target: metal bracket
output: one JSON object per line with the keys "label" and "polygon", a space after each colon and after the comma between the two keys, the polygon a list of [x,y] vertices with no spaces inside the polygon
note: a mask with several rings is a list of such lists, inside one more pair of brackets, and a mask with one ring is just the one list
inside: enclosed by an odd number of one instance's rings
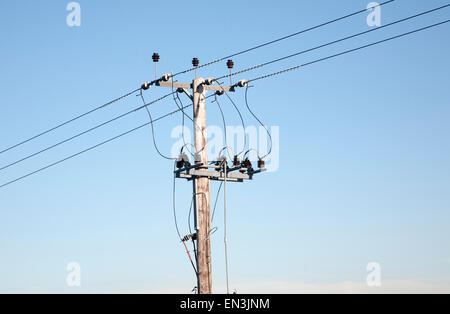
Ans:
{"label": "metal bracket", "polygon": [[[192,84],[185,83],[171,82],[158,81],[154,84],[157,86],[164,87],[172,87],[178,89],[178,88],[185,89],[191,89],[193,88]],[[234,92],[235,90],[235,86],[224,86],[210,85],[202,84],[202,85],[205,90],[209,90],[223,92],[223,91],[230,92]]]}
{"label": "metal bracket", "polygon": [[[253,180],[253,176],[256,174],[261,173],[266,171],[266,169],[261,169],[254,171],[245,169],[240,167],[230,168],[225,178],[224,172],[216,171],[211,171],[207,169],[210,167],[206,167],[201,164],[198,164],[174,171],[176,178],[186,179],[190,181],[197,178],[208,178],[211,180],[217,181],[238,182],[243,182],[249,180]],[[237,170],[246,170],[247,173],[235,172],[231,172]]]}

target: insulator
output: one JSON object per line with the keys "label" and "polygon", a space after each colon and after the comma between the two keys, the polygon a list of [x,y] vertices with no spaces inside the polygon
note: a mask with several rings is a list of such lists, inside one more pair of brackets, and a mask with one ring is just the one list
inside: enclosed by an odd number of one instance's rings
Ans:
{"label": "insulator", "polygon": [[162,81],[166,82],[170,80],[172,76],[171,74],[164,74],[161,78]]}
{"label": "insulator", "polygon": [[181,169],[186,166],[190,166],[189,159],[187,155],[183,153],[181,153],[177,159],[176,163],[176,167],[179,169]]}
{"label": "insulator", "polygon": [[248,169],[252,168],[252,164],[250,160],[247,158],[243,161],[242,165],[243,167]]}
{"label": "insulator", "polygon": [[212,78],[209,78],[205,79],[205,84],[208,85],[212,85],[213,84],[215,80]]}
{"label": "insulator", "polygon": [[265,168],[265,161],[261,159],[259,159],[258,162],[258,168],[261,169]]}
{"label": "insulator", "polygon": [[215,168],[218,172],[224,165],[225,163],[225,166],[227,166],[226,159],[225,157],[220,157],[215,163],[216,168]]}
{"label": "insulator", "polygon": [[151,86],[152,85],[148,82],[146,82],[142,84],[141,87],[143,90],[148,90]]}
{"label": "insulator", "polygon": [[239,160],[238,156],[234,156],[233,165],[234,166],[236,167],[240,165],[240,158]]}
{"label": "insulator", "polygon": [[186,242],[192,239],[193,240],[197,240],[197,233],[193,233],[195,234],[190,234],[185,236],[182,240],[182,242]]}
{"label": "insulator", "polygon": [[159,62],[160,57],[158,53],[154,53],[152,56],[153,63],[154,61],[155,63]]}
{"label": "insulator", "polygon": [[176,164],[177,169],[182,169],[184,166],[184,161],[180,160],[178,160],[177,159]]}
{"label": "insulator", "polygon": [[238,82],[238,86],[240,87],[244,87],[247,86],[248,82],[245,80],[241,80]]}
{"label": "insulator", "polygon": [[234,65],[234,63],[231,59],[227,61],[227,65],[228,69],[233,69]]}
{"label": "insulator", "polygon": [[221,96],[224,94],[224,91],[222,90],[218,91],[216,91],[216,95]]}
{"label": "insulator", "polygon": [[193,58],[192,63],[194,67],[198,67],[199,65],[199,59],[197,58]]}

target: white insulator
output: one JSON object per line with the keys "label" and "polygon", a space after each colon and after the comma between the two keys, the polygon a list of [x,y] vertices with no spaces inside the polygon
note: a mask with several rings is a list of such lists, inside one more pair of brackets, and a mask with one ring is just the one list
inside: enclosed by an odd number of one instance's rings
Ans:
{"label": "white insulator", "polygon": [[164,74],[163,76],[162,74],[161,80],[165,82],[166,82],[170,80],[172,76],[171,74]]}
{"label": "white insulator", "polygon": [[248,82],[245,80],[240,80],[237,85],[240,87],[244,87],[248,85]]}

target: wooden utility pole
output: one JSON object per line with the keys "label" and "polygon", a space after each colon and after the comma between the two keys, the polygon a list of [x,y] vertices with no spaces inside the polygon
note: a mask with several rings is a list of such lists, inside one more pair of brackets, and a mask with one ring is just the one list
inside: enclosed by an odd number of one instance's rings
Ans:
{"label": "wooden utility pole", "polygon": [[[200,294],[212,294],[211,261],[211,247],[209,239],[209,235],[211,228],[210,205],[210,182],[208,177],[198,177],[193,180],[194,188],[195,205],[196,217],[198,225],[196,227],[197,232],[198,254],[198,288]],[[195,163],[199,164],[208,165],[207,135],[206,132],[207,125],[206,118],[206,107],[205,103],[206,91],[204,87],[204,80],[201,78],[196,78],[193,83],[193,95],[194,139],[194,143],[196,154],[195,159]]]}
{"label": "wooden utility pole", "polygon": [[159,79],[151,83],[147,82],[142,85],[144,89],[148,89],[153,83],[157,86],[175,89],[180,93],[184,93],[190,98],[193,103],[193,118],[195,157],[194,165],[187,163],[174,172],[176,178],[186,179],[193,182],[194,217],[196,234],[197,250],[196,254],[197,262],[198,281],[197,286],[199,294],[212,294],[212,271],[210,238],[211,232],[210,195],[210,180],[230,182],[242,182],[246,180],[252,180],[255,174],[265,171],[265,169],[254,170],[251,165],[244,163],[234,164],[233,168],[225,168],[219,171],[216,166],[209,165],[208,161],[206,107],[206,95],[208,91],[213,91],[219,96],[227,92],[234,92],[236,87],[244,87],[246,83],[243,81],[231,86],[214,85],[217,80],[211,79],[195,78],[192,83],[169,82],[173,77],[169,74],[165,74]]}

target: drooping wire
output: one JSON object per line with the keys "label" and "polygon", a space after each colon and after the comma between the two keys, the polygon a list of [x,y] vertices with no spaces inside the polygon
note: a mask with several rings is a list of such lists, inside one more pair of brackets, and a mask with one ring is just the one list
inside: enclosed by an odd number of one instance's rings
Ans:
{"label": "drooping wire", "polygon": [[227,294],[229,294],[229,276],[228,255],[228,240],[227,211],[227,169],[228,167],[226,159],[225,159],[223,163],[224,181],[223,188],[224,186],[224,242],[225,258],[226,274],[226,278]]}
{"label": "drooping wire", "polygon": [[[176,178],[175,174],[173,179],[172,198],[172,205],[174,221],[175,228],[178,236],[181,242],[183,239],[178,224],[177,216],[176,211]],[[173,171],[175,172],[176,168],[176,164],[174,162],[174,167]]]}
{"label": "drooping wire", "polygon": [[183,243],[185,248],[188,255],[188,257],[195,273],[195,274],[198,279],[198,272],[195,266],[191,256],[189,252],[189,250],[185,242],[183,240],[182,243]]}
{"label": "drooping wire", "polygon": [[235,156],[239,156],[244,152],[247,145],[247,143],[246,145],[247,140],[245,132],[246,126],[245,128],[245,123],[242,115],[241,112],[236,104],[225,89],[223,87],[221,83],[217,80],[215,80],[216,82],[221,88],[223,92],[227,97],[234,107],[238,114],[240,118],[243,129],[243,138],[244,140],[243,142],[243,146],[242,150]]}
{"label": "drooping wire", "polygon": [[99,110],[119,101],[139,91],[141,89],[139,88],[123,95],[111,101],[93,109],[88,111],[73,118],[55,126],[47,130],[20,142],[0,151],[0,154],[2,154],[13,149],[31,141],[49,133],[84,117]]}
{"label": "drooping wire", "polygon": [[232,156],[230,156],[229,151],[229,149],[233,150],[228,145],[227,133],[227,129],[225,117],[224,113],[218,99],[217,94],[214,94],[215,98],[214,102],[216,103],[219,109],[219,111],[221,115],[224,131],[225,146],[224,150],[226,147],[228,157],[232,160]]}
{"label": "drooping wire", "polygon": [[415,18],[441,10],[447,8],[450,4],[442,6],[423,12],[401,19],[384,25],[361,32],[339,39],[311,48],[279,58],[270,61],[254,66],[241,70],[233,73],[227,74],[217,78],[219,80],[229,77],[235,76],[241,74],[251,71],[288,59],[310,52],[344,41],[364,35],[373,32],[389,27],[393,25],[407,21]]}
{"label": "drooping wire", "polygon": [[[153,123],[153,119],[149,109],[150,108],[146,107],[145,108],[149,117],[152,133],[152,138],[154,147],[158,154],[163,158],[167,160],[176,160],[176,158],[168,157],[161,153],[156,142],[155,132]],[[141,89],[140,94],[140,96],[144,104],[146,103]]]}
{"label": "drooping wire", "polygon": [[172,94],[168,94],[161,97],[144,105],[131,110],[125,113],[115,117],[109,120],[84,131],[66,139],[59,142],[27,156],[11,163],[0,168],[0,172],[1,171],[15,165],[27,160],[59,146],[66,143],[71,141],[81,136],[91,132],[97,129],[113,122],[131,114],[149,106],[162,100],[166,98]]}
{"label": "drooping wire", "polygon": [[173,75],[175,76],[183,74],[205,67],[218,63],[230,58],[247,53],[260,48],[279,42],[322,27],[354,16],[368,11],[376,7],[385,5],[395,1],[396,0],[389,0],[373,6],[373,7],[363,9],[332,20],[328,21],[306,29],[293,33],[289,35],[278,38],[250,48],[237,52],[232,54],[198,66],[181,71]]}
{"label": "drooping wire", "polygon": [[[73,158],[90,151],[106,144],[124,136],[134,132],[142,128],[158,121],[179,112],[181,110],[176,110],[174,111],[159,117],[150,122],[145,123],[139,126],[122,133],[97,144],[86,149],[55,162],[39,169],[28,173],[27,174],[5,183],[5,184],[0,185],[0,189],[17,182],[22,180],[28,177],[38,173],[62,163]],[[192,106],[192,104],[184,107],[183,109],[187,109],[187,108]]]}
{"label": "drooping wire", "polygon": [[339,53],[331,55],[327,57],[321,58],[307,63],[276,72],[266,75],[261,76],[247,81],[249,83],[268,78],[299,69],[300,68],[320,62],[340,56],[370,47],[396,39],[416,33],[421,31],[439,26],[448,23],[450,20],[446,20],[441,22],[424,27],[398,35],[365,45]]}
{"label": "drooping wire", "polygon": [[212,215],[211,222],[213,222],[215,215],[217,205],[218,201],[222,186],[223,186],[223,182],[221,181],[216,195],[213,211]]}
{"label": "drooping wire", "polygon": [[[178,224],[176,210],[176,176],[174,176],[173,180],[172,199],[172,203],[174,222],[175,228],[178,236],[180,240],[183,244],[185,248],[191,264],[195,273],[197,279],[198,281],[198,271],[194,264],[190,254],[187,246],[181,235],[180,230]],[[174,162],[174,173],[176,168],[176,164]],[[194,245],[194,253],[195,251],[195,243]]]}
{"label": "drooping wire", "polygon": [[[171,81],[172,85],[171,86],[173,94],[174,92],[173,98],[174,102],[179,109],[181,109],[182,115],[182,136],[183,144],[182,153],[185,147],[192,157],[194,155],[188,147],[187,149],[188,144],[186,143],[185,136],[185,116],[187,116],[194,124],[194,120],[180,108],[183,108],[183,104],[178,94],[178,92],[175,92],[173,74],[171,77]],[[191,142],[190,145],[192,145]],[[177,102],[179,101],[180,103]]]}
{"label": "drooping wire", "polygon": [[247,83],[245,94],[245,100],[246,106],[251,115],[256,119],[259,123],[266,131],[269,137],[270,143],[270,148],[267,153],[267,154],[261,157],[259,157],[259,153],[258,152],[258,156],[260,159],[264,159],[271,154],[273,146],[272,137],[267,127],[261,121],[253,112],[250,107],[248,103],[248,91],[250,86]]}
{"label": "drooping wire", "polygon": [[[196,128],[200,130],[205,143],[207,142],[206,137],[203,130],[199,127],[195,120],[182,109],[183,107],[183,103],[178,95],[177,91],[176,93],[176,99],[174,95],[174,101],[176,105],[182,112],[182,133],[183,145],[183,149],[188,146],[193,146],[194,148],[195,153],[193,153],[188,149],[187,149],[190,154],[195,157],[195,154],[199,154],[200,153],[206,149],[206,145],[203,146],[199,151],[195,151],[195,146],[191,143],[186,143],[184,135],[184,131],[185,121],[184,117],[187,117],[193,123],[194,127],[194,129]],[[174,86],[173,75],[171,76],[172,86],[172,90],[174,93]],[[202,100],[200,101],[204,101],[214,95],[209,95],[211,96],[206,97]],[[178,100],[180,104],[178,104],[177,100],[178,98]],[[200,97],[202,96],[201,94]]]}

